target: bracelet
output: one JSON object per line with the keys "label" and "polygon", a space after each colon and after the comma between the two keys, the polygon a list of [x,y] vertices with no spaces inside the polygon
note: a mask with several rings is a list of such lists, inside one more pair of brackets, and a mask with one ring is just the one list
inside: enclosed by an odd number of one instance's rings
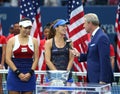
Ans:
{"label": "bracelet", "polygon": [[34,70],[32,69],[31,68],[29,72],[31,76],[34,74]]}
{"label": "bracelet", "polygon": [[21,72],[17,69],[14,71],[17,76],[19,76],[19,75]]}

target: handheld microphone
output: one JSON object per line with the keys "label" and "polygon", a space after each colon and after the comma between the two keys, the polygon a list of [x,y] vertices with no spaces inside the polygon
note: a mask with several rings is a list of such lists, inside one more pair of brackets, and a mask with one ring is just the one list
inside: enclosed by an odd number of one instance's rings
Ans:
{"label": "handheld microphone", "polygon": [[70,49],[73,49],[70,43],[73,41],[71,39],[67,39],[67,37],[64,38],[65,41],[68,45]]}

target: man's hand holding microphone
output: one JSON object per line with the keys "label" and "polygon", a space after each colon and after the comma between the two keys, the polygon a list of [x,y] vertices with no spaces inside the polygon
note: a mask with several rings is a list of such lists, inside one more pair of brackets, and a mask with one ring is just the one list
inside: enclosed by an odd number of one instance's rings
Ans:
{"label": "man's hand holding microphone", "polygon": [[80,54],[78,50],[75,48],[73,46],[71,50],[70,50],[72,54],[76,57],[79,57],[80,55]]}

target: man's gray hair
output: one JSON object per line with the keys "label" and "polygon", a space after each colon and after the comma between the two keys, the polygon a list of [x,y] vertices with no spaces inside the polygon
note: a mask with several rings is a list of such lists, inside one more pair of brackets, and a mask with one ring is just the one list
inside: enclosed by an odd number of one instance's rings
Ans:
{"label": "man's gray hair", "polygon": [[89,13],[85,15],[84,14],[84,18],[85,18],[87,22],[91,22],[92,24],[97,26],[98,25],[100,24],[99,20],[97,15],[93,13]]}

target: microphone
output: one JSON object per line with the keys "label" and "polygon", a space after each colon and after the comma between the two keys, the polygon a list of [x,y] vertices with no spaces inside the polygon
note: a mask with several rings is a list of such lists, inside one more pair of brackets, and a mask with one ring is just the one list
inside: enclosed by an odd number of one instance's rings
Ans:
{"label": "microphone", "polygon": [[69,48],[72,49],[73,49],[70,43],[73,41],[71,39],[67,39],[67,37],[64,37],[64,39],[66,43],[67,45],[68,43]]}

